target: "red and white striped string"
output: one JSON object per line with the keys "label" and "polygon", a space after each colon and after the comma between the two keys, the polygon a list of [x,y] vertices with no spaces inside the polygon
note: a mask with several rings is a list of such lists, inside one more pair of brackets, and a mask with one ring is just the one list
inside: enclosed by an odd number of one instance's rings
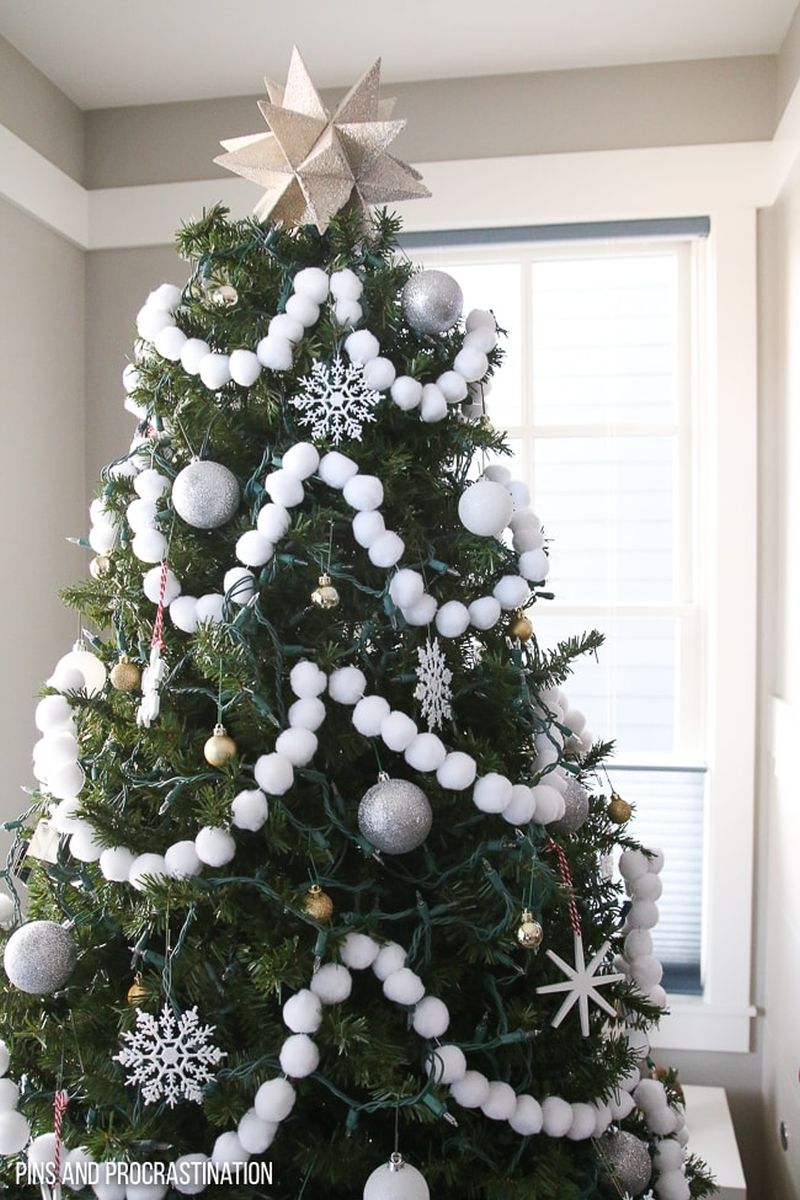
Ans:
{"label": "red and white striped string", "polygon": [[151,641],[151,649],[156,648],[160,651],[166,650],[166,644],[163,637],[164,617],[164,604],[168,572],[168,565],[166,558],[162,561],[159,590],[159,597]]}
{"label": "red and white striped string", "polygon": [[566,854],[561,846],[550,837],[547,843],[547,848],[555,853],[558,860],[560,873],[563,883],[569,894],[568,905],[570,924],[573,932],[577,937],[581,937],[581,926],[577,906],[574,895],[573,882]]}

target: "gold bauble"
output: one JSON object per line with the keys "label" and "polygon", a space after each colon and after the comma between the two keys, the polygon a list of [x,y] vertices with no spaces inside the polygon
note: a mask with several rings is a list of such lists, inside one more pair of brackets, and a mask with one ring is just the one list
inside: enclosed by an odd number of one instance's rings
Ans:
{"label": "gold bauble", "polygon": [[329,922],[333,914],[334,906],[331,898],[317,883],[308,888],[304,901],[304,908],[305,912],[319,922],[324,923]]}
{"label": "gold bauble", "polygon": [[615,792],[613,792],[607,809],[607,814],[610,820],[614,823],[620,825],[627,823],[630,819],[632,815],[632,806]]}
{"label": "gold bauble", "polygon": [[525,909],[522,914],[521,920],[516,934],[518,942],[523,949],[536,952],[541,945],[544,934],[542,926],[535,919],[531,910]]}
{"label": "gold bauble", "polygon": [[239,301],[238,293],[232,285],[228,284],[224,284],[216,287],[210,292],[210,300],[219,307],[232,307]]}
{"label": "gold bauble", "polygon": [[311,599],[314,604],[323,609],[328,610],[332,609],[338,606],[340,599],[338,591],[332,586],[331,578],[327,573],[323,573],[319,578],[318,585],[311,594]]}
{"label": "gold bauble", "polygon": [[485,412],[481,417],[479,421],[480,426],[487,431],[494,432],[494,427],[491,419]]}
{"label": "gold bauble", "polygon": [[141,670],[125,656],[123,655],[111,670],[109,678],[113,687],[122,692],[132,692],[139,688],[141,681]]}
{"label": "gold bauble", "polygon": [[138,1005],[146,1000],[148,996],[147,989],[143,986],[141,976],[136,975],[132,984],[127,993],[127,1003],[132,1006]]}
{"label": "gold bauble", "polygon": [[533,627],[531,622],[527,616],[522,612],[518,610],[513,616],[508,627],[508,633],[510,637],[525,642],[529,641],[533,633]]}
{"label": "gold bauble", "polygon": [[223,725],[217,724],[214,728],[213,734],[206,742],[204,746],[204,755],[207,762],[214,767],[222,767],[237,751],[236,743],[227,733]]}
{"label": "gold bauble", "polygon": [[101,554],[91,559],[89,565],[89,571],[92,577],[96,580],[100,580],[108,577],[113,571],[113,563],[111,557],[106,554]]}

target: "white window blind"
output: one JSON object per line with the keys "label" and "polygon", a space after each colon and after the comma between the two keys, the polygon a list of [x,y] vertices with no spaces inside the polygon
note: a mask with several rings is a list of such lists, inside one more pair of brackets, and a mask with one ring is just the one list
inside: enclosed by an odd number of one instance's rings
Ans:
{"label": "white window blind", "polygon": [[580,661],[566,689],[597,735],[617,741],[609,771],[615,788],[636,806],[634,832],[644,843],[663,847],[667,857],[660,922],[654,939],[666,968],[666,984],[672,991],[697,992],[701,986],[702,879],[705,800],[705,689],[704,618],[698,565],[703,551],[704,518],[694,477],[700,427],[695,396],[694,252],[691,237],[458,245],[450,234],[450,244],[416,249],[413,256],[424,265],[448,270],[462,284],[466,309],[491,306],[508,335],[506,359],[485,402],[493,424],[508,431],[516,472],[527,481],[550,544],[552,602],[540,602],[532,612],[537,636],[545,649],[583,628],[599,628],[608,639],[597,657]]}

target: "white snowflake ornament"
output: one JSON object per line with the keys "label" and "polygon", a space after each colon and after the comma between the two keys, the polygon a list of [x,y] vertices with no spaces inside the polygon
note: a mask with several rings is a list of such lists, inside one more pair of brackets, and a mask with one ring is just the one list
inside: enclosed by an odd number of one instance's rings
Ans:
{"label": "white snowflake ornament", "polygon": [[131,1069],[125,1083],[141,1085],[143,1103],[150,1104],[162,1100],[172,1109],[181,1099],[202,1103],[203,1088],[215,1078],[211,1068],[227,1055],[209,1041],[215,1027],[200,1025],[196,1006],[177,1017],[168,1003],[157,1017],[136,1008],[136,1029],[121,1034],[126,1046],[112,1059]]}
{"label": "white snowflake ornament", "polygon": [[361,440],[364,424],[375,421],[376,417],[374,410],[381,398],[380,394],[367,386],[362,365],[346,364],[337,356],[332,363],[315,361],[309,374],[300,380],[301,392],[290,398],[290,404],[299,411],[299,424],[310,427],[313,438],[330,440],[336,446],[344,439]]}
{"label": "white snowflake ornament", "polygon": [[421,715],[427,722],[429,730],[440,728],[445,721],[452,717],[452,692],[451,688],[452,672],[448,667],[438,639],[428,637],[425,644],[418,649],[418,665],[415,671],[418,681],[414,694],[415,699],[420,700]]}
{"label": "white snowflake ornament", "polygon": [[604,943],[587,965],[581,934],[574,932],[574,968],[553,951],[548,948],[547,955],[567,977],[564,982],[540,986],[536,990],[538,994],[566,993],[565,999],[551,1022],[552,1027],[558,1027],[572,1008],[577,1002],[582,1036],[587,1038],[590,1034],[589,1009],[590,1001],[613,1018],[617,1018],[617,1012],[597,989],[601,987],[625,981],[626,977],[619,973],[599,975],[609,949],[610,942]]}

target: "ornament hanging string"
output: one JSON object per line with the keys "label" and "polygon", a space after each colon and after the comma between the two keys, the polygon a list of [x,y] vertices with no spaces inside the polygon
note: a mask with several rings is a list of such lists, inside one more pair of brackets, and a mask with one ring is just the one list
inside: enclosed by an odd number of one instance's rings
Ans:
{"label": "ornament hanging string", "polygon": [[159,597],[151,641],[151,649],[166,650],[166,643],[163,636],[164,616],[164,605],[168,573],[168,566],[166,557],[162,560],[159,588]]}
{"label": "ornament hanging string", "polygon": [[[64,1114],[68,1105],[68,1093],[63,1089],[58,1089],[54,1096],[54,1115],[53,1122],[55,1143],[54,1148],[54,1172],[56,1181],[60,1180],[62,1152],[62,1142],[61,1135]],[[60,1196],[60,1185],[57,1181],[56,1186]]]}
{"label": "ornament hanging string", "polygon": [[566,854],[561,846],[550,837],[547,843],[547,848],[555,854],[558,860],[560,874],[564,885],[569,893],[568,908],[571,928],[577,937],[581,937],[581,926],[576,902],[574,897],[572,876]]}

